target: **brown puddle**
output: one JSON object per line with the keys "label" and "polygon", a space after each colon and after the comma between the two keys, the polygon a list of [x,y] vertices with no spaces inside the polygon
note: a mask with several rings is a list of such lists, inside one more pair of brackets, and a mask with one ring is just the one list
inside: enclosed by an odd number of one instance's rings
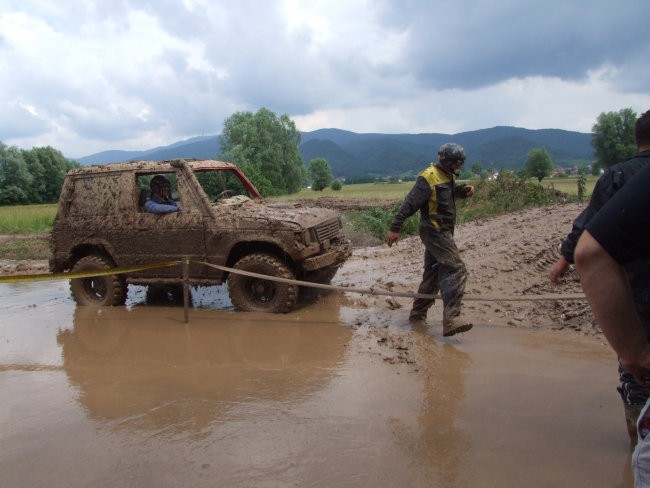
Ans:
{"label": "brown puddle", "polygon": [[0,464],[2,487],[206,486],[249,487],[301,486],[400,487],[631,487],[628,445],[620,402],[615,391],[617,376],[614,356],[605,344],[568,334],[479,326],[458,340],[412,332],[398,320],[388,329],[377,329],[371,324],[356,325],[359,314],[341,296],[331,295],[288,315],[236,313],[210,305],[223,299],[196,295],[188,324],[184,324],[182,306],[142,306],[138,298],[127,308],[92,309],[75,307],[69,298],[65,282],[0,286]]}

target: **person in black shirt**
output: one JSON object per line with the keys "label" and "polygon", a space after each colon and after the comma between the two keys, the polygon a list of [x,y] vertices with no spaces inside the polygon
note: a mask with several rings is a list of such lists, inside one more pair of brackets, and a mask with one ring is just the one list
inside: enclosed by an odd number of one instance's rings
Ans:
{"label": "person in black shirt", "polygon": [[[636,155],[607,169],[595,185],[589,205],[585,209],[575,220],[571,231],[560,247],[561,256],[551,269],[549,276],[551,282],[558,283],[560,279],[574,262],[574,254],[576,245],[585,228],[604,205],[637,173],[650,164],[650,110],[639,117],[635,125],[635,138],[638,150]],[[636,309],[644,325],[646,335],[650,340],[650,258],[633,260],[625,265],[625,271],[631,286]],[[628,430],[632,444],[636,443],[636,421],[643,406],[650,395],[650,386],[639,384],[632,375],[619,365],[620,383],[618,389],[623,401]]]}
{"label": "person in black shirt", "polygon": [[[575,265],[580,275],[583,289],[598,323],[609,343],[615,351],[623,368],[635,377],[639,384],[650,384],[650,343],[640,317],[635,309],[632,289],[625,271],[625,265],[639,259],[650,258],[650,172],[650,166],[646,166],[609,200],[587,226],[577,245],[575,253]],[[637,421],[638,441],[632,459],[636,487],[650,486],[650,399],[643,408]]]}

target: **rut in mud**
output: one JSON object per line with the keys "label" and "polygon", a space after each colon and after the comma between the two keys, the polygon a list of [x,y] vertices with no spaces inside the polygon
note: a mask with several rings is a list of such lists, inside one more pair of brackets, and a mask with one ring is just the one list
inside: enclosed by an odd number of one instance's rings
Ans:
{"label": "rut in mud", "polygon": [[[549,294],[578,294],[582,292],[577,273],[572,268],[559,285],[552,285],[547,277],[550,268],[559,256],[559,245],[571,229],[572,220],[584,209],[584,204],[566,204],[526,210],[495,217],[477,220],[457,226],[455,238],[469,272],[466,294],[496,296],[531,295],[531,301],[465,301],[464,313],[477,324],[483,324],[554,329],[571,329],[585,335],[600,334],[586,300],[534,300],[535,296]],[[384,246],[357,248],[350,259],[339,272],[334,281],[337,285],[395,291],[416,291],[421,277],[424,249],[418,236],[404,238],[391,248]],[[376,322],[390,323],[396,319],[406,321],[411,300],[407,298],[392,298],[355,295],[354,299],[358,305],[368,309],[368,318]],[[442,307],[438,303],[429,313],[429,324],[440,324]]]}

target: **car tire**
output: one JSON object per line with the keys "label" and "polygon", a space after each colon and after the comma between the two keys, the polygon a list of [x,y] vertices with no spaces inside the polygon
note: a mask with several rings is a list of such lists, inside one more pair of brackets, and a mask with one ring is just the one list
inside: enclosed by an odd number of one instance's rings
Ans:
{"label": "car tire", "polygon": [[[124,304],[126,299],[126,284],[124,278],[119,275],[109,275],[105,276],[100,276],[84,278],[70,279],[70,286],[71,292],[76,304],[86,306],[119,306]],[[106,270],[114,267],[113,263],[106,257],[99,255],[89,255],[78,260],[72,268],[72,272]]]}
{"label": "car tire", "polygon": [[[228,289],[231,301],[237,310],[262,312],[285,313],[290,311],[295,307],[298,297],[299,289],[297,285],[267,280],[231,273],[228,279]],[[244,257],[235,264],[234,269],[293,280],[295,276],[291,269],[277,257],[268,254],[256,253]]]}

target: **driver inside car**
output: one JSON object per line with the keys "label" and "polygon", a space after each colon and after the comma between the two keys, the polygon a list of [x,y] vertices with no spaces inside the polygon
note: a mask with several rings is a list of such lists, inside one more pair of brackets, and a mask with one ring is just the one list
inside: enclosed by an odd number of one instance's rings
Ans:
{"label": "driver inside car", "polygon": [[171,198],[171,184],[169,180],[162,175],[156,175],[150,182],[151,195],[149,199],[147,199],[144,205],[145,209],[150,213],[166,213],[177,212],[180,208],[179,204]]}

